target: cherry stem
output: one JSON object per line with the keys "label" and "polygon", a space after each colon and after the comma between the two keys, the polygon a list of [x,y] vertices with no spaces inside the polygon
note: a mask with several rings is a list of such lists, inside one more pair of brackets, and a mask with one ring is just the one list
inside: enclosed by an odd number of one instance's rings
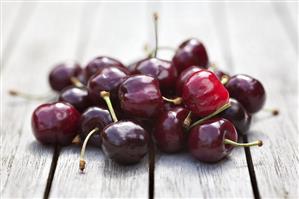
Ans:
{"label": "cherry stem", "polygon": [[101,96],[105,101],[107,105],[112,118],[114,122],[117,122],[118,120],[115,113],[113,106],[110,99],[110,93],[106,91],[101,91],[100,96],[101,94]]}
{"label": "cherry stem", "polygon": [[217,67],[215,63],[210,63],[209,65],[209,69],[214,72],[216,71]]}
{"label": "cherry stem", "polygon": [[167,97],[162,96],[163,100],[174,104],[177,105],[178,105],[182,104],[183,100],[181,97],[177,97],[173,99],[165,98]]}
{"label": "cherry stem", "polygon": [[220,80],[223,85],[225,85],[229,80],[229,76],[225,75],[224,74],[221,78],[221,80]]}
{"label": "cherry stem", "polygon": [[79,167],[82,172],[83,172],[85,168],[86,162],[84,159],[84,155],[86,150],[86,148],[88,141],[93,134],[99,130],[99,128],[94,128],[94,129],[90,131],[88,135],[86,137],[83,143],[81,150],[80,156]]}
{"label": "cherry stem", "polygon": [[34,94],[24,93],[17,90],[11,89],[7,91],[9,92],[8,93],[12,96],[17,96],[25,99],[32,100],[45,100],[47,98],[51,97],[50,95],[46,96],[32,95]]}
{"label": "cherry stem", "polygon": [[257,146],[261,147],[263,144],[264,143],[260,140],[254,141],[255,142],[245,143],[238,143],[233,141],[229,139],[224,139],[224,144],[227,144],[237,147],[237,146],[240,147],[238,146],[245,147]]}
{"label": "cherry stem", "polygon": [[74,86],[81,88],[85,87],[84,84],[83,85],[79,79],[75,77],[71,77],[70,80]]}
{"label": "cherry stem", "polygon": [[263,108],[265,109],[261,109],[266,112],[270,112],[271,114],[275,116],[278,115],[279,115],[279,110],[274,108]]}
{"label": "cherry stem", "polygon": [[155,44],[154,57],[157,57],[158,45],[158,17],[159,19],[158,13],[155,12],[153,15],[154,21],[155,39]]}
{"label": "cherry stem", "polygon": [[185,128],[189,128],[189,126],[190,126],[192,121],[191,117],[192,113],[190,110],[187,116],[183,122],[183,127]]}
{"label": "cherry stem", "polygon": [[81,139],[79,135],[78,135],[72,140],[72,144],[76,144],[76,145],[81,143]]}
{"label": "cherry stem", "polygon": [[199,124],[200,124],[205,121],[217,115],[223,111],[227,109],[231,106],[230,103],[228,103],[224,105],[218,109],[214,112],[207,116],[206,116],[199,120],[193,123],[189,128],[190,129]]}

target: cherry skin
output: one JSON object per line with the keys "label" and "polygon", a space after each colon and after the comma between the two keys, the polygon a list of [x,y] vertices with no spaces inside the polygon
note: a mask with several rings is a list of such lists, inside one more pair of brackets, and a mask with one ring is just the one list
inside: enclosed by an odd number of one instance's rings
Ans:
{"label": "cherry skin", "polygon": [[173,63],[177,69],[179,73],[186,69],[187,68],[194,65],[199,66],[203,68],[208,68],[209,61],[207,52],[204,45],[198,40],[194,38],[185,41],[180,45],[175,54],[172,60]]}
{"label": "cherry skin", "polygon": [[216,118],[214,119],[210,119],[199,125],[197,125],[191,129],[188,140],[188,144],[189,150],[193,157],[201,161],[210,163],[217,162],[224,158],[230,153],[234,146],[224,144],[224,139],[228,139],[236,142],[238,140],[238,136],[235,128],[231,122],[225,119],[221,118]]}
{"label": "cherry skin", "polygon": [[91,105],[90,99],[87,89],[82,87],[82,88],[77,87],[73,86],[71,86],[62,90],[62,91],[59,96],[59,101],[70,103],[72,105],[80,112],[82,112]]}
{"label": "cherry skin", "polygon": [[60,91],[69,86],[74,84],[71,81],[71,77],[77,77],[82,71],[82,69],[78,63],[74,62],[65,62],[67,63],[62,63],[57,65],[50,71],[49,78],[49,82],[52,89],[56,91]]}
{"label": "cherry skin", "polygon": [[183,123],[187,116],[189,112],[187,109],[181,107],[178,107],[171,109],[168,111],[162,113],[159,117],[156,123],[154,133],[154,137],[157,145],[160,150],[164,152],[171,153],[177,152],[183,149],[185,140],[185,134],[183,126]]}
{"label": "cherry skin", "polygon": [[123,64],[119,61],[113,58],[105,56],[99,56],[90,61],[85,68],[86,77],[89,79],[92,75],[96,74],[98,70],[108,67],[112,66],[116,66],[125,68]]}
{"label": "cherry skin", "polygon": [[127,68],[131,74],[132,73],[134,72],[137,65],[142,62],[148,59],[149,58],[143,58],[145,59],[138,60],[134,62],[133,62],[127,66]]}
{"label": "cherry skin", "polygon": [[179,76],[176,81],[176,91],[177,95],[181,96],[182,94],[182,90],[184,85],[189,78],[196,72],[200,71],[202,69],[197,66],[192,66],[188,68],[187,68],[181,72]]}
{"label": "cherry skin", "polygon": [[236,75],[232,77],[231,77],[225,86],[229,92],[230,96],[235,99],[242,104],[249,114],[252,114],[257,112],[262,109],[263,106],[265,102],[266,98],[265,90],[262,84],[257,80],[247,75]]}
{"label": "cherry skin", "polygon": [[173,89],[176,81],[177,75],[177,71],[175,67],[171,62],[157,58],[149,58],[142,61],[136,65],[135,70],[131,73],[134,74],[141,74],[150,76],[155,78],[159,80],[159,83],[162,90],[166,90]]}
{"label": "cherry skin", "polygon": [[149,136],[147,132],[139,125],[130,121],[119,121],[105,127],[102,132],[102,148],[104,152],[108,157],[117,162],[121,164],[133,164],[138,162],[144,157],[148,150],[148,142]]}
{"label": "cherry skin", "polygon": [[100,92],[103,91],[107,91],[111,93],[111,97],[113,100],[117,98],[119,85],[123,82],[128,75],[129,73],[127,69],[114,66],[110,66],[112,67],[107,67],[99,70],[95,75],[90,78],[87,85],[89,94],[92,100],[95,104],[98,104],[101,99]]}
{"label": "cherry skin", "polygon": [[98,129],[97,133],[93,134],[90,139],[89,143],[94,146],[101,147],[101,137],[100,133],[104,128],[105,127],[113,122],[109,112],[107,109],[100,107],[90,107],[81,115],[79,128],[80,130],[80,134],[81,140],[84,140],[86,137],[93,129],[98,128]]}
{"label": "cherry skin", "polygon": [[152,77],[143,75],[134,75],[129,77],[124,81],[120,84],[118,94],[122,110],[126,113],[135,116],[143,117],[148,118],[152,117],[160,113],[163,108],[163,101],[159,87],[159,83],[158,80]]}
{"label": "cherry skin", "polygon": [[220,114],[219,116],[228,120],[233,123],[239,134],[246,134],[246,133],[249,129],[251,122],[251,115],[248,114],[246,110],[237,100],[230,98],[230,100],[229,101],[231,106]]}
{"label": "cherry skin", "polygon": [[186,82],[183,87],[183,92],[182,97],[186,107],[196,115],[202,117],[206,116],[214,112],[229,102],[229,94],[225,87],[221,83],[215,75],[215,74],[210,71],[206,70],[201,70],[194,73]]}
{"label": "cherry skin", "polygon": [[56,103],[43,104],[35,109],[32,115],[32,121],[31,119],[33,133],[36,139],[40,142],[44,144],[62,145],[63,146],[71,144],[78,131],[78,125],[80,118],[80,113],[71,105],[67,103],[61,102],[54,102]]}

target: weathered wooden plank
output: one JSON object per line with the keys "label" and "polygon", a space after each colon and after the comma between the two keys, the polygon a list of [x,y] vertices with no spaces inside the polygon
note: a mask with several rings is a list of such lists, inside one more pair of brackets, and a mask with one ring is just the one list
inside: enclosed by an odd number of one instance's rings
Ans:
{"label": "weathered wooden plank", "polygon": [[267,107],[280,107],[280,115],[277,117],[271,117],[264,113],[258,113],[248,136],[250,140],[261,139],[265,142],[263,148],[252,148],[251,151],[257,182],[261,197],[272,198],[298,198],[298,176],[299,172],[298,165],[299,161],[298,138],[298,116],[296,112],[298,109],[298,80],[296,63],[298,66],[298,52],[295,51],[285,30],[285,27],[280,23],[279,18],[271,5],[267,3],[252,3],[242,4],[234,3],[228,5],[228,17],[233,60],[236,73],[240,73],[249,74],[261,80],[266,88],[267,94]]}
{"label": "weathered wooden plank", "polygon": [[[100,149],[89,147],[87,148],[86,159],[87,163],[85,173],[81,174],[79,168],[79,155],[80,151],[79,147],[70,147],[62,149],[57,163],[57,167],[51,188],[50,197],[89,197],[106,198],[115,197],[148,198],[148,187],[148,159],[146,156],[141,163],[131,166],[121,166],[106,158],[103,154]],[[146,8],[144,4],[131,4],[107,3],[105,4],[88,4],[87,8],[94,16],[87,31],[89,38],[82,38],[81,43],[77,48],[82,48],[79,46],[85,42],[85,50],[81,52],[82,59],[88,61],[92,58],[99,55],[108,55],[126,60],[137,58],[139,54],[143,55],[142,46],[146,33],[142,27],[144,26],[145,17],[151,17],[146,15]],[[92,10],[92,7],[98,5],[98,9]]]}
{"label": "weathered wooden plank", "polygon": [[[228,158],[216,164],[206,164],[195,160],[186,152],[178,154],[169,155],[160,153],[156,155],[155,173],[155,188],[154,190],[156,198],[188,198],[192,197],[207,198],[224,197],[228,198],[237,197],[253,197],[251,185],[244,150],[241,148],[236,148]],[[223,13],[221,13],[223,8],[222,4],[190,3],[185,4],[181,3],[165,3],[162,8],[161,19],[162,26],[161,29],[162,41],[169,45],[180,42],[185,39],[191,36],[197,37],[205,43],[212,61],[216,60],[219,67],[229,71],[230,63],[225,52],[227,48],[222,46],[223,43],[221,34],[225,34],[219,25],[224,22],[216,17],[223,17]]]}
{"label": "weathered wooden plank", "polygon": [[6,198],[23,197],[42,197],[44,193],[51,165],[53,153],[53,148],[42,146],[36,142],[31,132],[30,121],[32,111],[40,102],[31,102],[11,97],[7,95],[7,90],[11,88],[17,88],[25,92],[36,93],[44,93],[48,91],[47,78],[48,72],[52,64],[63,59],[73,58],[74,54],[74,46],[79,28],[77,22],[80,17],[81,5],[72,6],[71,4],[48,4],[44,3],[39,6],[34,14],[33,18],[26,28],[22,30],[23,34],[12,53],[11,59],[6,62],[6,66],[1,77],[3,84],[3,93],[1,103],[2,107],[1,114],[3,121],[1,128],[1,196]]}

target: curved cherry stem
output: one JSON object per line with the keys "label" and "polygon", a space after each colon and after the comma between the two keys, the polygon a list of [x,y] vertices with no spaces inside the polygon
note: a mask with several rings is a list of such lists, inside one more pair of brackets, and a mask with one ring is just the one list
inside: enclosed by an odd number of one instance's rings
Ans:
{"label": "curved cherry stem", "polygon": [[74,86],[81,88],[85,87],[84,83],[83,85],[82,83],[79,79],[75,77],[71,77],[70,80]]}
{"label": "curved cherry stem", "polygon": [[263,108],[265,109],[261,109],[266,112],[270,112],[273,116],[275,116],[279,115],[279,110],[274,108]]}
{"label": "curved cherry stem", "polygon": [[178,105],[182,104],[183,100],[181,97],[177,97],[173,99],[165,98],[167,97],[162,96],[163,100],[167,102],[174,103],[172,104]]}
{"label": "curved cherry stem", "polygon": [[233,145],[231,146],[240,147],[246,147],[257,146],[261,147],[263,144],[264,143],[260,140],[254,141],[255,142],[245,143],[238,143],[233,141],[229,139],[224,139],[224,144]]}
{"label": "curved cherry stem", "polygon": [[110,93],[106,91],[101,91],[100,94],[102,98],[103,98],[107,105],[112,118],[114,122],[117,122],[118,120],[115,113],[113,106],[110,99]]}
{"label": "curved cherry stem", "polygon": [[24,93],[20,91],[13,89],[9,89],[11,90],[8,90],[9,95],[23,98],[29,100],[38,100],[36,101],[44,100],[53,96],[49,95],[35,95],[27,93]]}
{"label": "curved cherry stem", "polygon": [[200,124],[205,121],[217,115],[223,111],[227,109],[231,106],[230,103],[228,103],[224,105],[218,109],[214,112],[207,116],[206,116],[199,120],[193,123],[189,128],[190,129],[199,124]]}
{"label": "curved cherry stem", "polygon": [[84,157],[86,149],[86,148],[88,141],[92,135],[98,131],[100,129],[98,128],[94,128],[94,129],[90,131],[88,135],[86,137],[84,141],[82,146],[80,155],[79,168],[82,172],[84,171],[86,164],[86,160],[85,162]]}
{"label": "curved cherry stem", "polygon": [[190,110],[187,116],[183,122],[183,127],[187,129],[187,127],[188,129],[191,124],[192,120],[191,118],[192,114],[192,113]]}
{"label": "curved cherry stem", "polygon": [[157,57],[158,45],[158,17],[159,19],[158,13],[155,12],[153,15],[154,21],[155,39],[155,44],[154,57]]}

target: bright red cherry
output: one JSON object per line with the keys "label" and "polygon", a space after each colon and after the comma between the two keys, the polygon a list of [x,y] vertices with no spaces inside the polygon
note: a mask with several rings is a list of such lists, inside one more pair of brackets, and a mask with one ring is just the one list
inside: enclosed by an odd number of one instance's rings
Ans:
{"label": "bright red cherry", "polygon": [[177,71],[174,65],[173,66],[171,62],[161,59],[157,58],[150,58],[143,61],[136,65],[135,70],[131,73],[134,74],[142,74],[150,76],[155,78],[159,80],[159,83],[162,90],[166,90],[173,89],[176,81],[177,75]]}
{"label": "bright red cherry", "polygon": [[51,71],[49,75],[49,82],[52,89],[56,91],[60,91],[69,86],[73,85],[72,81],[71,80],[72,77],[76,77],[82,73],[82,69],[78,63],[71,61],[70,62],[62,63],[55,66]]}
{"label": "bright red cherry", "polygon": [[118,94],[121,105],[122,110],[128,114],[131,114],[135,116],[143,117],[147,118],[152,117],[158,115],[163,108],[163,101],[160,90],[158,80],[152,77],[143,75],[134,75],[129,77],[124,81],[123,81],[119,87],[119,92]]}
{"label": "bright red cherry", "polygon": [[202,70],[200,67],[196,66],[193,66],[189,67],[182,71],[176,81],[176,91],[177,95],[181,96],[182,95],[182,91],[183,87],[186,82],[194,73],[199,71]]}
{"label": "bright red cherry", "polygon": [[35,109],[32,115],[32,128],[34,135],[38,141],[44,144],[62,145],[62,146],[71,144],[72,141],[78,132],[78,125],[80,118],[80,113],[71,105],[67,103],[59,102],[54,103],[46,104],[41,105]]}
{"label": "bright red cherry", "polygon": [[178,107],[171,109],[168,111],[162,113],[159,117],[156,123],[154,131],[154,137],[158,147],[161,151],[169,153],[177,152],[181,150],[184,146],[185,140],[185,130],[183,126],[184,121],[188,115],[189,111],[186,109],[181,107]]}
{"label": "bright red cherry", "polygon": [[179,73],[185,69],[189,67],[194,65],[199,66],[203,68],[208,68],[209,61],[208,59],[208,55],[204,45],[198,40],[194,38],[185,41],[180,45],[175,54],[172,60],[173,63],[176,67]]}
{"label": "bright red cherry", "polygon": [[217,162],[224,158],[230,153],[234,146],[243,146],[247,147],[252,146],[261,146],[262,142],[259,140],[251,143],[247,143],[241,144],[242,143],[237,143],[238,137],[237,133],[235,128],[231,122],[225,119],[221,118],[211,119],[206,121],[201,124],[197,125],[191,129],[188,140],[188,144],[189,150],[193,157],[201,161],[206,162],[211,162],[209,163]]}
{"label": "bright red cherry", "polygon": [[119,61],[113,58],[105,56],[99,56],[90,61],[87,65],[85,69],[85,72],[88,79],[93,75],[97,73],[97,71],[103,68],[113,66],[124,67],[124,65]]}
{"label": "bright red cherry", "polygon": [[185,104],[190,111],[200,117],[206,116],[214,112],[229,102],[229,94],[225,87],[221,83],[217,77],[211,71],[205,70],[201,70],[196,72],[188,79],[183,87],[183,92],[182,97]]}
{"label": "bright red cherry", "polygon": [[231,97],[234,98],[244,106],[248,113],[252,114],[257,112],[262,109],[266,99],[266,95],[265,90],[261,82],[247,75],[236,75],[232,77],[231,77],[227,83],[225,85]]}

